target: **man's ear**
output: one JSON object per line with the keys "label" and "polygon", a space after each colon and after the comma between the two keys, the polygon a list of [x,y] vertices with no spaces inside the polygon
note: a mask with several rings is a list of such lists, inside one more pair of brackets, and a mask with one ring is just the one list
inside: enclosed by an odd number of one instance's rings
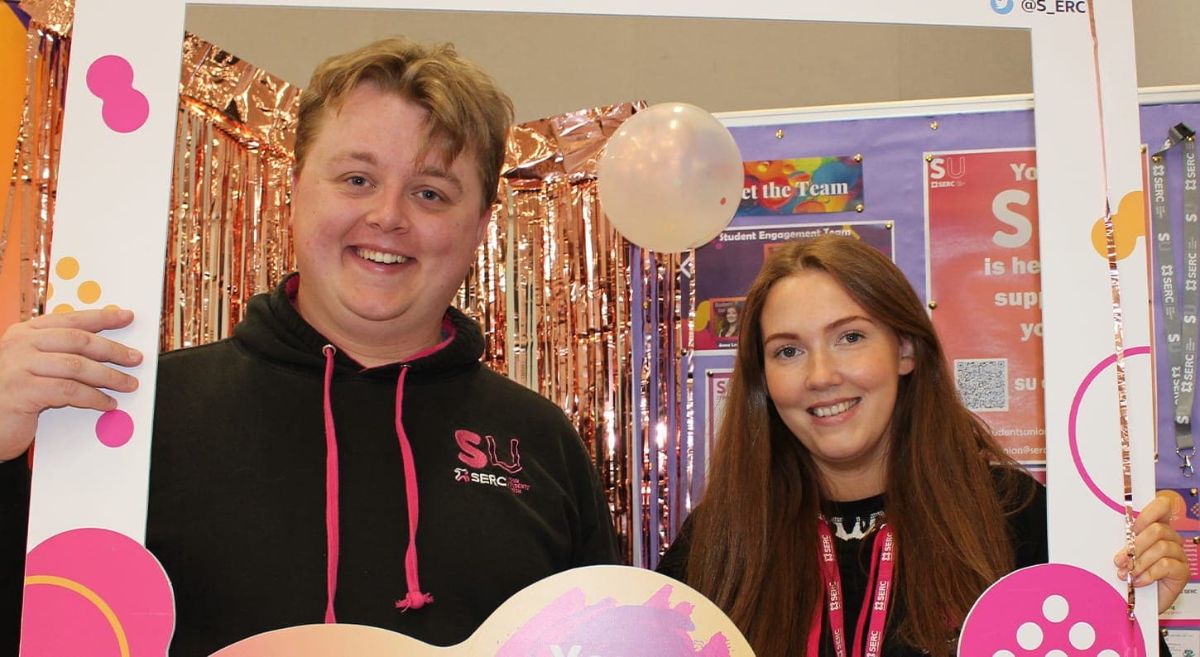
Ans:
{"label": "man's ear", "polygon": [[482,244],[486,234],[487,228],[491,219],[494,205],[490,204],[483,209],[477,223],[476,242],[476,246]]}

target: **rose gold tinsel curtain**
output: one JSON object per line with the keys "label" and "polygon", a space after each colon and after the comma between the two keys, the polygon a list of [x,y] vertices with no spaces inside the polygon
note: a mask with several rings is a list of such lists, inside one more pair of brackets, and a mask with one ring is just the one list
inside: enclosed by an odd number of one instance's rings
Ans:
{"label": "rose gold tinsel curtain", "polygon": [[[485,245],[456,303],[483,325],[487,341],[485,362],[561,405],[593,454],[631,564],[652,567],[692,503],[686,495],[692,484],[689,373],[691,294],[687,260],[681,256],[656,256],[631,247],[615,233],[599,208],[595,175],[597,158],[608,136],[642,105],[625,104],[570,113],[516,127],[510,143],[498,206]],[[294,265],[288,220],[295,118],[300,90],[192,35],[185,38],[164,285],[161,346],[164,351],[224,338],[241,318],[250,295],[272,288]],[[29,89],[10,203],[3,222],[24,221],[22,253],[23,318],[41,312],[44,298],[67,62],[70,2],[39,0],[22,4],[35,18],[30,30]]]}
{"label": "rose gold tinsel curtain", "polygon": [[45,303],[48,263],[62,128],[63,108],[69,58],[69,35],[73,4],[62,0],[46,1],[27,0],[20,5],[31,17],[27,33],[26,91],[7,203],[0,210],[0,253],[4,253],[9,235],[15,233],[21,236],[19,255],[21,288],[20,297],[20,318],[26,319],[41,313]]}
{"label": "rose gold tinsel curtain", "polygon": [[599,206],[595,170],[603,145],[620,124],[645,104],[626,104],[578,111],[518,126],[511,137],[496,220],[460,303],[482,321],[490,338],[486,358],[495,367],[559,404],[573,421],[594,456],[630,561],[636,565],[654,565],[660,548],[675,534],[687,501],[682,498],[690,470],[686,409],[688,374],[681,356],[691,352],[687,330],[690,309],[690,289],[680,256],[655,256],[630,247],[612,228]]}
{"label": "rose gold tinsel curtain", "polygon": [[288,202],[291,188],[295,120],[300,90],[195,36],[186,35],[184,44],[164,288],[161,346],[163,350],[204,344],[227,336],[243,315],[249,296],[272,288],[294,265],[291,245]]}

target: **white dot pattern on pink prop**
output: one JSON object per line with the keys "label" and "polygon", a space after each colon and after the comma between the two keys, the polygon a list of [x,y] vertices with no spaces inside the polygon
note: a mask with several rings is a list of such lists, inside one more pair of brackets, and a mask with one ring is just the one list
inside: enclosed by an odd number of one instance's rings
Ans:
{"label": "white dot pattern on pink prop", "polygon": [[1129,621],[1124,597],[1112,585],[1086,570],[1062,564],[1045,564],[1016,571],[998,581],[982,595],[966,618],[959,643],[959,654],[995,657],[1119,657],[1127,655],[1145,657],[1142,633],[1137,623]]}
{"label": "white dot pattern on pink prop", "polygon": [[1070,642],[1076,649],[1083,650],[1090,648],[1094,645],[1096,637],[1095,631],[1090,624],[1083,622],[1074,624],[1071,629],[1069,634]]}
{"label": "white dot pattern on pink prop", "polygon": [[1062,622],[1067,616],[1069,612],[1069,604],[1065,598],[1059,595],[1052,595],[1047,597],[1043,603],[1042,608],[1043,616],[1049,621],[1053,623]]}
{"label": "white dot pattern on pink prop", "polygon": [[1044,634],[1040,626],[1033,622],[1026,622],[1020,626],[1016,634],[1016,641],[1023,649],[1032,651],[1041,646],[1044,638]]}

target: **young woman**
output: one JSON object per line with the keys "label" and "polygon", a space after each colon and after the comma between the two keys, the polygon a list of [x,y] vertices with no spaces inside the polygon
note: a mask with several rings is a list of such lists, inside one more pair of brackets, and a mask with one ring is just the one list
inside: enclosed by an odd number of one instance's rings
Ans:
{"label": "young woman", "polygon": [[[983,422],[960,403],[942,349],[924,307],[899,269],[878,251],[854,239],[828,236],[787,246],[772,254],[748,292],[733,378],[705,495],[658,568],[708,595],[735,621],[760,657],[804,655],[858,655],[870,627],[883,629],[883,657],[955,654],[957,632],[975,599],[993,582],[1014,569],[1047,561],[1044,490],[1002,451]],[[1160,607],[1170,605],[1188,578],[1181,539],[1162,521],[1170,509],[1165,499],[1152,502],[1138,518],[1138,583],[1160,580]],[[862,605],[865,597],[875,598],[881,587],[891,592],[887,605]]]}
{"label": "young woman", "polygon": [[723,314],[723,321],[719,333],[719,337],[738,337],[740,309],[736,303],[731,303],[725,310]]}

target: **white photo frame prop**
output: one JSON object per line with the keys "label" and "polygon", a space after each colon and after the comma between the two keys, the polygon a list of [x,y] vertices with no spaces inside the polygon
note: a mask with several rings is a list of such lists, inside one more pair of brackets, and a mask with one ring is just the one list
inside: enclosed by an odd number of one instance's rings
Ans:
{"label": "white photo frame prop", "polygon": [[[1051,560],[1090,570],[1124,596],[1124,584],[1116,580],[1112,558],[1123,542],[1123,517],[1101,498],[1120,501],[1123,493],[1117,390],[1113,369],[1104,363],[1114,355],[1114,314],[1108,262],[1092,241],[1096,222],[1142,192],[1131,0],[1022,0],[845,0],[741,1],[614,0],[605,3],[553,0],[346,0],[339,7],[499,11],[949,25],[1028,29],[1031,34],[1042,251]],[[156,352],[173,140],[186,0],[77,0],[51,266],[59,266],[51,307],[76,295],[77,280],[98,282],[103,294],[84,308],[115,304],[135,310],[137,321],[112,336],[151,355]],[[156,367],[154,357],[135,371],[142,384],[137,393],[117,395],[121,412],[98,423],[97,412],[73,410],[47,412],[41,421],[31,503],[30,549],[57,534],[80,528],[103,528],[143,543]],[[1131,214],[1116,221],[1124,326],[1135,507],[1146,504],[1153,492],[1153,426],[1150,358],[1141,357],[1150,341],[1147,269],[1143,216]],[[1137,610],[1147,649],[1157,645],[1155,587],[1145,587],[1137,595]],[[329,1],[207,0],[196,4],[323,6]]]}

